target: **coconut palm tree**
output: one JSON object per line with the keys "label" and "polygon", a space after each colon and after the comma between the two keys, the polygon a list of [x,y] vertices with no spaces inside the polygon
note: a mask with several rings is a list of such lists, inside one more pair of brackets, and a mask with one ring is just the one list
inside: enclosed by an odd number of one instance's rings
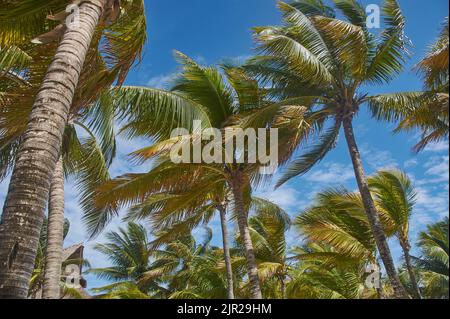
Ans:
{"label": "coconut palm tree", "polygon": [[[263,293],[268,288],[265,296],[271,295],[272,297],[277,296],[286,299],[286,286],[289,267],[287,259],[287,252],[286,233],[289,229],[291,225],[291,221],[289,215],[277,205],[267,200],[260,198],[253,198],[251,210],[256,213],[249,220],[250,233],[255,250],[255,255],[258,262],[258,267],[259,277],[262,283],[262,287]],[[271,282],[276,281],[275,290],[271,289]]]}
{"label": "coconut palm tree", "polygon": [[192,235],[182,237],[172,242],[167,243],[164,250],[157,251],[155,255],[156,259],[152,265],[152,269],[145,275],[151,278],[155,274],[162,273],[167,274],[166,279],[170,293],[168,299],[222,299],[226,297],[228,293],[221,263],[223,254],[221,250],[210,246],[212,238],[212,230],[206,227],[206,236],[202,243],[197,243]]}
{"label": "coconut palm tree", "polygon": [[[419,130],[422,134],[421,139],[414,147],[414,151],[418,152],[423,150],[429,143],[448,140],[449,132],[449,42],[449,27],[448,18],[446,18],[440,35],[436,42],[431,47],[426,57],[416,65],[415,69],[422,76],[424,83],[424,92],[412,92],[407,94],[412,96],[416,95],[417,99],[409,102],[406,106],[394,98],[388,98],[380,108],[379,117],[392,121],[401,121],[395,132]],[[396,108],[396,112],[388,111],[393,108]]]}
{"label": "coconut palm tree", "polygon": [[[81,193],[81,201],[84,211],[89,209],[89,195],[96,183],[100,183],[108,178],[108,167],[115,153],[114,124],[114,110],[98,103],[90,106],[88,110],[71,109],[70,120],[66,127],[63,138],[62,154],[58,162],[53,176],[50,190],[48,210],[48,231],[47,252],[43,298],[58,299],[60,294],[61,260],[62,256],[64,213],[64,175],[76,177]],[[19,49],[26,57],[30,57],[32,62],[25,65],[20,63],[20,54],[16,58],[12,55],[5,55],[5,70],[9,68],[8,72],[11,76],[6,79],[3,94],[4,99],[0,102],[2,113],[0,144],[1,148],[0,179],[4,177],[13,167],[20,138],[24,132],[26,123],[23,119],[28,118],[35,92],[39,88],[41,80],[51,59],[51,50],[46,51],[41,48],[33,48],[26,47],[29,55]],[[98,79],[97,71],[106,75],[108,71],[104,63],[89,64],[90,70],[83,70],[81,86],[85,89],[77,95],[74,105],[82,101],[88,102],[96,92],[88,82]],[[21,82],[14,81],[17,74],[21,74]],[[101,92],[102,86],[97,82],[94,86]],[[88,137],[79,136],[76,128]]]}
{"label": "coconut palm tree", "polygon": [[[251,59],[247,64],[246,69],[272,88],[268,90],[274,97],[283,98],[303,97],[303,104],[308,111],[304,119],[311,129],[309,136],[314,133],[317,140],[308,151],[302,154],[291,163],[278,183],[278,187],[293,177],[306,173],[328,153],[337,143],[340,130],[343,127],[358,186],[362,197],[367,215],[383,262],[398,298],[404,298],[406,294],[400,282],[367,182],[353,128],[353,121],[361,108],[370,102],[371,109],[376,115],[377,109],[375,101],[380,104],[387,96],[369,96],[366,90],[366,85],[386,83],[402,70],[407,52],[408,41],[404,33],[405,20],[396,0],[385,0],[382,11],[386,28],[374,34],[366,26],[367,16],[365,10],[356,0],[335,0],[334,4],[345,20],[338,19],[335,9],[327,6],[320,0],[296,0],[290,4],[278,3],[283,15],[284,26],[255,28],[255,38],[262,55]],[[266,108],[248,120],[249,125],[256,125],[261,128],[271,123],[274,115],[282,113],[283,108],[275,106]],[[406,94],[395,97],[401,101],[412,99]],[[299,144],[289,147],[293,155]]]}
{"label": "coconut palm tree", "polygon": [[99,278],[115,282],[102,288],[97,288],[94,292],[103,292],[100,298],[110,298],[114,297],[129,298],[148,296],[152,293],[156,293],[165,289],[159,286],[158,278],[151,280],[142,281],[146,272],[150,270],[151,259],[153,252],[150,248],[150,241],[146,229],[141,225],[133,223],[129,223],[126,229],[120,227],[117,232],[111,231],[106,234],[107,243],[103,244],[97,244],[94,248],[105,256],[113,265],[109,267],[89,269],[89,273],[95,274]]}
{"label": "coconut palm tree", "polygon": [[367,290],[364,286],[364,272],[365,268],[358,264],[334,265],[332,267],[322,255],[337,254],[334,250],[326,245],[307,241],[303,246],[294,248],[293,252],[299,260],[298,264],[293,266],[289,274],[291,279],[287,286],[287,293],[290,298],[301,299],[372,299],[377,298],[377,294],[372,290]]}
{"label": "coconut palm tree", "polygon": [[424,283],[424,294],[427,298],[438,299],[449,299],[449,220],[447,216],[443,221],[427,226],[427,231],[419,233],[418,245],[421,250],[421,257],[417,258],[413,257],[414,262],[418,268]]}
{"label": "coconut palm tree", "polygon": [[[83,1],[79,7],[78,25],[73,29],[61,23],[51,31],[35,38],[34,43],[46,43],[61,39],[53,59],[44,77],[31,108],[30,119],[20,140],[7,198],[5,203],[0,230],[2,245],[0,251],[0,296],[7,298],[25,298],[29,278],[30,278],[37,247],[40,229],[50,187],[50,182],[58,160],[64,131],[75,96],[83,65],[87,62],[91,45],[96,44],[95,51],[100,47],[114,68],[112,74],[96,74],[100,78],[108,79],[109,84],[117,78],[120,84],[124,79],[128,70],[140,53],[145,39],[145,24],[144,5],[142,0],[122,2],[109,0]],[[1,38],[4,42],[19,38],[29,38],[31,25],[46,26],[46,21],[42,17],[52,9],[53,3],[24,1],[9,3],[2,7],[0,15],[2,19]],[[125,12],[124,16],[115,21],[121,8]],[[62,18],[57,15],[49,18],[58,20]],[[62,13],[63,21],[69,13]],[[105,37],[101,37],[104,31],[108,31]],[[27,22],[17,24],[18,20]],[[36,31],[40,31],[40,27],[36,27]],[[13,25],[16,31],[11,31]]]}
{"label": "coconut palm tree", "polygon": [[[248,208],[250,203],[251,185],[257,185],[265,179],[259,170],[264,166],[260,163],[240,163],[236,154],[249,154],[246,148],[237,150],[235,154],[230,154],[232,161],[226,164],[222,153],[220,163],[173,164],[169,157],[172,147],[183,143],[184,139],[195,141],[198,131],[174,138],[170,136],[173,129],[180,127],[190,130],[194,127],[192,121],[198,118],[202,123],[201,129],[219,129],[224,137],[226,129],[238,126],[241,117],[256,109],[272,103],[270,99],[266,99],[265,90],[259,88],[257,81],[249,77],[239,68],[224,68],[225,77],[217,68],[200,66],[191,59],[180,53],[176,53],[183,68],[171,91],[137,87],[122,87],[112,93],[117,104],[116,108],[123,109],[127,123],[122,130],[130,137],[140,136],[150,137],[156,142],[149,147],[133,152],[134,156],[139,162],[159,159],[157,166],[148,173],[122,176],[101,188],[97,207],[105,207],[112,203],[118,206],[139,202],[148,195],[163,190],[189,188],[190,182],[206,173],[206,182],[213,183],[212,188],[225,184],[233,195],[233,206],[242,238],[246,248],[248,272],[253,298],[261,298],[257,268],[248,226]],[[292,114],[303,108],[291,107]],[[290,101],[281,101],[279,105],[289,105]],[[222,143],[221,152],[227,147]],[[193,192],[205,192],[201,188]],[[284,136],[283,130],[279,135]],[[293,127],[298,123],[294,121]],[[282,127],[287,131],[291,129]]]}
{"label": "coconut palm tree", "polygon": [[[43,227],[41,232],[39,244],[38,251],[36,258],[35,265],[29,288],[28,297],[35,298],[37,293],[43,288],[45,277],[46,257],[46,250],[48,238],[48,219],[44,219]],[[70,226],[70,222],[66,219],[64,223],[63,238],[67,236]],[[58,277],[60,281],[62,277]]]}
{"label": "coconut palm tree", "polygon": [[414,297],[420,299],[421,295],[418,285],[410,254],[411,245],[409,241],[409,230],[410,222],[416,195],[411,181],[406,174],[400,171],[379,171],[376,175],[369,178],[369,185],[374,197],[378,210],[382,215],[383,223],[385,227],[390,227],[399,241],[403,254],[410,280],[414,293]]}
{"label": "coconut palm tree", "polygon": [[160,246],[171,242],[183,235],[189,235],[193,229],[202,225],[206,225],[214,216],[216,211],[219,213],[223,245],[223,251],[227,280],[228,299],[234,299],[234,291],[233,274],[231,261],[227,215],[228,203],[228,197],[226,186],[223,181],[218,183],[203,175],[177,191],[173,188],[169,191],[163,192],[161,191],[153,195],[149,195],[141,202],[131,207],[125,220],[150,220],[155,237],[152,243],[152,247],[156,248]]}

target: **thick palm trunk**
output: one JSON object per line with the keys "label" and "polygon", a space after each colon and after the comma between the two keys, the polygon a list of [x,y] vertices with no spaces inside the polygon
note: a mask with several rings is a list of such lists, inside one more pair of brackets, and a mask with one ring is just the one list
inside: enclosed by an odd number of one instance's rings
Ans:
{"label": "thick palm trunk", "polygon": [[29,282],[33,268],[41,228],[49,192],[50,184],[59,156],[62,141],[62,137],[75,91],[88,49],[102,12],[99,0],[94,3],[86,1],[80,5],[78,26],[67,30],[50,65],[41,87],[35,99],[29,121],[16,157],[16,161],[4,206],[0,227],[0,298],[26,298]]}
{"label": "thick palm trunk", "polygon": [[410,251],[410,246],[407,240],[400,240],[400,244],[402,248],[406,265],[407,269],[410,279],[412,287],[414,291],[414,297],[417,299],[422,299],[421,293],[417,283],[417,279],[412,265],[411,258],[409,251]]}
{"label": "thick palm trunk", "polygon": [[51,185],[49,198],[48,221],[46,256],[46,260],[44,274],[43,299],[60,299],[60,290],[61,270],[64,232],[64,176],[62,158],[60,157],[55,170]]}
{"label": "thick palm trunk", "polygon": [[226,210],[224,206],[220,205],[218,209],[220,214],[220,217],[222,233],[224,257],[226,269],[227,287],[227,295],[228,299],[235,299],[234,292],[233,274],[231,260],[229,244],[228,237],[228,229],[226,215]]}
{"label": "thick palm trunk", "polygon": [[262,293],[260,287],[257,265],[252,242],[248,225],[248,214],[245,208],[243,196],[243,184],[241,176],[239,174],[232,180],[232,189],[236,214],[241,238],[244,246],[247,263],[247,269],[249,280],[251,299],[262,299]]}
{"label": "thick palm trunk", "polygon": [[378,213],[371,195],[363,167],[360,154],[354,135],[352,123],[352,117],[346,117],[343,122],[346,139],[352,161],[357,182],[359,189],[370,225],[382,260],[390,281],[394,290],[395,297],[400,299],[408,297],[399,279],[387,241],[387,240],[381,225]]}

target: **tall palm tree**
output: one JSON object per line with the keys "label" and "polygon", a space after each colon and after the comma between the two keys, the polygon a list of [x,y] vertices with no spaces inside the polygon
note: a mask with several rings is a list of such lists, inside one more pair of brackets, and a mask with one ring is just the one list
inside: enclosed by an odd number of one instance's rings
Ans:
{"label": "tall palm tree", "polygon": [[[88,112],[72,109],[70,116],[71,120],[66,126],[63,138],[62,154],[58,162],[52,180],[49,199],[48,214],[48,231],[47,252],[43,298],[58,299],[60,294],[61,263],[63,243],[64,205],[64,172],[68,175],[75,176],[82,193],[81,202],[85,210],[89,209],[89,195],[95,184],[104,181],[109,177],[107,169],[115,152],[114,127],[114,111],[111,107],[107,108],[99,108],[99,104],[92,104]],[[12,170],[20,137],[24,132],[26,123],[23,119],[29,117],[33,96],[40,85],[41,79],[45,73],[47,65],[51,58],[51,51],[42,51],[42,48],[32,48],[26,47],[27,54],[19,49],[11,50],[14,54],[5,56],[5,69],[15,70],[8,71],[10,75],[2,89],[4,100],[0,101],[2,121],[0,125],[2,129],[0,136],[1,156],[0,166],[1,170],[0,179]],[[89,71],[83,70],[81,84],[83,91],[77,94],[74,106],[82,100],[87,101],[93,97],[96,92],[88,82],[97,79],[96,71],[105,73],[109,71],[100,60]],[[20,62],[21,53],[33,60],[26,65]],[[87,134],[87,139],[79,137],[75,127]],[[21,80],[18,85],[12,85],[17,74],[21,74]],[[96,83],[97,92],[101,92],[102,85]],[[95,68],[99,69],[88,76]],[[20,53],[15,57],[16,50]]]}
{"label": "tall palm tree", "polygon": [[417,267],[420,272],[425,285],[424,291],[424,295],[429,298],[436,299],[449,299],[449,220],[447,216],[443,221],[427,226],[427,231],[420,233],[419,238],[418,245],[421,249],[421,258],[413,258]]}
{"label": "tall palm tree", "polygon": [[[290,4],[278,3],[283,15],[284,26],[255,28],[255,38],[263,55],[250,60],[246,68],[264,82],[273,87],[270,91],[274,96],[284,98],[303,97],[303,104],[308,111],[305,117],[311,131],[319,136],[318,141],[308,151],[293,161],[279,182],[278,186],[296,176],[306,173],[336,145],[341,127],[343,128],[357,183],[372,230],[384,265],[398,298],[404,298],[406,294],[400,282],[385,235],[381,226],[374,202],[371,196],[353,128],[353,121],[361,107],[372,101],[381,102],[386,96],[371,97],[366,93],[365,85],[386,83],[402,70],[407,50],[408,41],[404,33],[405,20],[396,0],[385,0],[382,11],[386,28],[374,34],[366,27],[367,16],[364,8],[355,0],[334,0],[334,4],[346,20],[337,19],[336,9],[327,6],[320,0],[296,0]],[[273,117],[283,111],[283,107],[267,107],[248,121],[253,125],[270,125]],[[412,97],[402,95],[396,99],[405,100]],[[376,113],[377,107],[372,102],[371,109]],[[297,145],[287,149],[293,152]]]}
{"label": "tall palm tree", "polygon": [[[234,163],[216,164],[218,163],[180,164],[173,164],[169,158],[171,147],[187,137],[195,139],[195,134],[170,139],[170,134],[174,128],[183,127],[187,129],[193,129],[192,119],[202,120],[202,128],[215,128],[221,130],[223,137],[225,129],[236,127],[240,123],[240,118],[257,109],[272,103],[265,95],[265,90],[259,88],[257,81],[247,76],[241,69],[225,67],[224,77],[218,69],[211,67],[202,67],[183,54],[176,53],[183,69],[170,92],[156,89],[137,87],[123,87],[113,92],[118,109],[124,109],[128,123],[124,128],[129,137],[138,136],[150,137],[155,141],[154,145],[132,153],[140,161],[159,160],[160,165],[146,174],[128,175],[118,178],[99,190],[106,196],[100,196],[98,203],[101,208],[111,203],[121,205],[138,202],[150,194],[166,189],[189,187],[189,183],[205,173],[213,188],[225,184],[233,195],[233,206],[242,239],[245,247],[249,279],[253,298],[261,298],[261,294],[255,257],[248,227],[248,210],[251,199],[251,185],[258,185],[264,178],[260,173],[261,163],[239,163],[236,154],[242,154],[249,151],[245,148],[232,155]],[[282,101],[279,105],[289,105],[290,101]],[[205,192],[201,189],[194,192]],[[222,156],[221,162],[226,162]],[[293,112],[297,110],[294,106]]]}
{"label": "tall palm tree", "polygon": [[[42,290],[44,285],[46,261],[47,255],[46,250],[48,238],[48,219],[44,219],[43,227],[41,233],[39,242],[38,251],[36,258],[32,277],[30,281],[29,288],[28,297],[35,298],[37,293]],[[67,235],[70,227],[70,223],[67,219],[64,221],[63,232],[63,240]],[[60,281],[62,277],[58,277]],[[60,289],[59,285],[57,289]]]}
{"label": "tall palm tree", "polygon": [[414,291],[414,297],[420,299],[421,295],[418,285],[410,254],[411,245],[409,241],[409,226],[416,195],[411,181],[406,174],[400,171],[379,171],[376,175],[369,178],[369,185],[374,197],[378,209],[381,213],[384,219],[383,224],[388,227],[392,227],[396,237],[398,238],[403,254],[412,287]]}
{"label": "tall palm tree", "polygon": [[[117,0],[101,0],[97,1],[85,1],[80,4],[77,28],[70,28],[63,24],[35,39],[34,43],[45,43],[61,39],[55,54],[32,105],[29,121],[20,139],[8,193],[5,203],[0,226],[0,240],[3,244],[0,248],[0,298],[25,298],[28,282],[31,274],[44,212],[52,178],[59,158],[65,127],[69,119],[70,110],[73,104],[81,73],[91,47],[98,48],[106,55],[113,68],[110,74],[97,74],[98,78],[110,83],[116,79],[122,83],[129,69],[140,54],[145,40],[145,25],[144,4],[142,0],[121,2]],[[19,38],[30,39],[29,35],[48,26],[43,18],[56,4],[42,1],[34,2],[14,2],[2,7],[0,14],[2,18],[1,38],[3,42]],[[121,18],[116,17],[121,10],[125,13]],[[63,14],[63,20],[69,14]],[[52,15],[51,19],[59,19]],[[35,30],[29,26],[37,26]],[[65,4],[58,2],[64,8]]]}

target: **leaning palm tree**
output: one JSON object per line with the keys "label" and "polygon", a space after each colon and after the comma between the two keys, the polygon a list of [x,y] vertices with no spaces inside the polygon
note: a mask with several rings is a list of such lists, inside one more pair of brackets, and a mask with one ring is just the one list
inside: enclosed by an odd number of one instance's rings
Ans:
{"label": "leaning palm tree", "polygon": [[427,231],[420,233],[418,244],[421,250],[421,258],[413,258],[416,265],[421,274],[422,280],[424,283],[424,297],[435,299],[449,299],[449,220],[447,216],[443,221],[427,226]]}
{"label": "leaning palm tree", "polygon": [[[99,0],[80,2],[76,29],[61,23],[53,29],[39,37],[39,32],[48,25],[43,18],[54,9],[55,3],[62,9],[69,3],[40,1],[32,3],[28,1],[11,2],[2,7],[0,13],[2,20],[1,34],[2,44],[13,39],[31,39],[31,33],[35,43],[46,43],[61,39],[53,59],[44,77],[31,108],[30,119],[20,140],[7,198],[5,202],[0,229],[0,240],[2,244],[0,251],[0,298],[25,298],[37,248],[39,235],[51,181],[59,158],[64,131],[75,96],[83,66],[93,45],[95,49],[99,48],[108,58],[108,63],[113,66],[111,74],[97,74],[98,78],[110,83],[117,79],[122,84],[129,69],[140,54],[145,40],[145,25],[144,4],[142,0],[121,2],[117,0]],[[70,13],[62,13],[48,17],[54,20],[65,20]],[[118,18],[119,12],[124,12],[123,16]],[[35,30],[29,26],[36,26]]]}
{"label": "leaning palm tree", "polygon": [[403,255],[411,284],[414,292],[414,297],[420,299],[421,295],[418,285],[410,254],[411,245],[409,241],[409,226],[416,195],[411,181],[406,174],[400,171],[379,171],[376,175],[369,178],[369,185],[374,197],[378,209],[382,216],[384,227],[390,227],[399,241],[401,247],[403,251]]}
{"label": "leaning palm tree", "polygon": [[[404,33],[405,20],[396,0],[385,0],[382,11],[386,28],[375,34],[370,32],[366,25],[367,17],[364,8],[355,0],[334,0],[334,4],[346,20],[337,19],[336,10],[327,6],[320,0],[296,0],[290,4],[278,3],[283,15],[284,26],[255,28],[255,37],[262,55],[251,59],[245,67],[262,81],[272,87],[269,91],[276,97],[286,98],[303,97],[303,104],[308,110],[305,118],[312,132],[319,136],[316,143],[306,152],[292,162],[279,182],[278,186],[292,178],[306,173],[317,163],[336,145],[341,127],[344,131],[357,182],[368,218],[383,262],[398,298],[404,298],[406,294],[399,280],[395,265],[370,192],[353,128],[353,122],[361,107],[373,101],[381,103],[387,98],[383,96],[370,97],[364,88],[370,84],[381,84],[386,83],[402,70],[407,52],[408,41]],[[275,106],[266,108],[248,120],[248,125],[257,125],[261,127],[270,124],[275,115],[283,112],[283,108]],[[396,97],[402,101],[412,98],[408,95]],[[372,109],[376,113],[375,103],[371,103]],[[287,149],[295,151],[297,144]]]}
{"label": "leaning palm tree", "polygon": [[[43,298],[58,299],[60,294],[61,260],[62,256],[64,213],[64,176],[75,176],[81,192],[81,202],[84,210],[88,209],[89,195],[95,184],[108,179],[107,167],[111,162],[115,152],[114,128],[114,110],[110,108],[99,108],[99,104],[93,104],[88,111],[80,110],[75,107],[70,111],[70,122],[66,125],[61,153],[51,182],[48,209],[48,233],[47,252]],[[20,138],[24,133],[26,125],[25,119],[29,117],[34,94],[38,89],[52,56],[50,48],[52,44],[41,47],[33,47],[25,46],[25,52],[13,46],[3,55],[2,69],[5,69],[5,79],[1,89],[3,98],[0,102],[1,109],[0,116],[0,125],[1,129],[0,138],[0,180],[12,170],[18,149]],[[97,72],[106,74],[110,71],[98,56],[95,65],[91,64],[83,70],[81,83],[82,91],[78,93],[73,105],[78,105],[82,101],[87,103],[96,93],[101,91],[103,85],[98,82],[90,84],[98,78]],[[82,135],[89,136],[85,138],[78,134],[76,128],[82,131]],[[31,58],[32,62],[27,59],[23,60],[23,56]],[[20,81],[16,80],[20,73]]]}

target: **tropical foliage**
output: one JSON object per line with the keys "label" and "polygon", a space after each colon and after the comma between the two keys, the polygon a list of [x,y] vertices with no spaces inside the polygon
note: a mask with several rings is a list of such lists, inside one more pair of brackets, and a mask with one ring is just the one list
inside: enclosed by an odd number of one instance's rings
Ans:
{"label": "tropical foliage", "polygon": [[[35,0],[10,0],[0,6],[0,181],[10,179],[0,224],[0,298],[195,299],[382,299],[386,298],[449,299],[448,217],[429,225],[419,225],[415,217],[420,191],[413,179],[400,169],[384,169],[367,176],[356,138],[355,119],[364,110],[375,120],[395,123],[395,132],[403,131],[421,135],[413,150],[422,152],[429,144],[448,141],[449,114],[449,19],[444,20],[440,34],[413,70],[423,81],[422,91],[381,93],[403,71],[412,53],[412,43],[406,34],[406,20],[397,0],[381,0],[381,29],[368,28],[366,8],[356,0],[294,0],[277,4],[282,16],[280,25],[253,28],[256,53],[242,64],[231,62],[204,66],[179,51],[174,52],[180,67],[167,89],[124,84],[129,71],[140,61],[148,34],[144,0]],[[294,217],[277,204],[276,192],[259,197],[261,186],[278,187],[313,170],[337,145],[343,131],[358,190],[350,190],[342,186],[320,190]],[[62,261],[63,245],[70,224],[65,218],[64,182],[69,178],[76,183],[83,224],[96,252],[103,256],[104,265],[86,270],[86,275],[105,284],[88,291],[71,288],[61,270],[68,264],[90,265],[84,258]],[[124,141],[138,139],[148,144],[127,155],[131,163],[148,167],[144,172],[110,176],[109,169],[116,157],[119,135]],[[275,174],[256,153],[276,143],[280,174]],[[270,138],[255,136],[257,147],[251,146],[252,129],[269,134]],[[248,139],[240,144],[235,133],[227,135],[231,130],[238,130]],[[118,216],[121,226],[105,231]]]}

